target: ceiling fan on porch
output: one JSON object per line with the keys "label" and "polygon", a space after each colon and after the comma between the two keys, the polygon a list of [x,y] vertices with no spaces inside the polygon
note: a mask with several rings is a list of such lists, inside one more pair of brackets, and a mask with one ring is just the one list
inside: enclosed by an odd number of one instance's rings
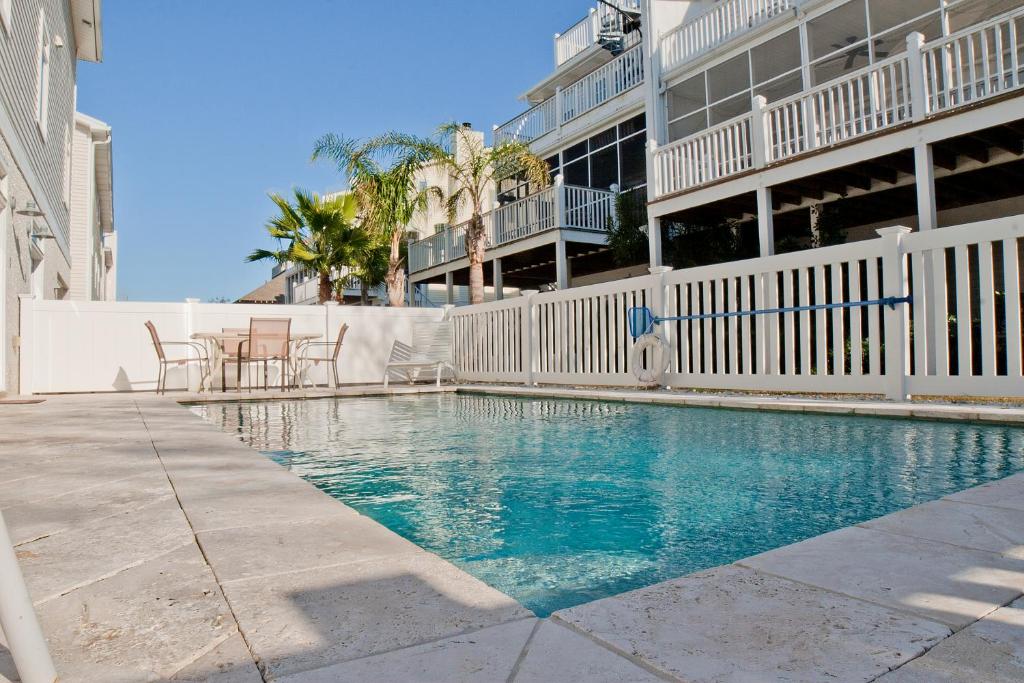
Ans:
{"label": "ceiling fan on porch", "polygon": [[[845,54],[847,59],[844,65],[844,71],[852,70],[856,64],[857,58],[863,58],[870,61],[871,55],[868,44],[865,43],[854,48],[846,50]],[[849,47],[857,43],[862,40],[857,36],[849,36],[845,39],[845,43],[833,43],[832,47],[837,50],[841,50]],[[887,51],[878,51],[876,48],[874,57],[878,59],[887,57],[890,53]],[[884,42],[882,39],[875,39],[871,47],[876,47]]]}

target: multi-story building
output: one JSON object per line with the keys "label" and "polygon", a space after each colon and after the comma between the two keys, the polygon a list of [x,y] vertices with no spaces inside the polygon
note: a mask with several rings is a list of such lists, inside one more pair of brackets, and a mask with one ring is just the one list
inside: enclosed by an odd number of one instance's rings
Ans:
{"label": "multi-story building", "polygon": [[[605,234],[613,213],[616,192],[641,192],[646,185],[645,132],[644,50],[640,3],[633,0],[619,0],[613,3],[598,3],[585,17],[554,39],[555,70],[523,95],[530,109],[494,130],[494,141],[515,140],[527,143],[536,154],[547,160],[552,172],[552,186],[540,190],[509,180],[496,189],[495,207],[484,217],[490,241],[484,279],[499,299],[510,288],[566,287],[590,281],[603,272],[607,280],[619,275],[605,245]],[[464,243],[465,224],[458,224],[410,244],[410,274],[413,284],[468,281],[468,265]]]}
{"label": "multi-story building", "polygon": [[72,280],[72,141],[75,134],[75,107],[77,60],[100,61],[102,57],[102,37],[98,0],[0,0],[0,272],[0,393],[18,391],[20,297],[68,298]]}
{"label": "multi-story building", "polygon": [[78,112],[75,117],[75,125],[72,141],[70,204],[70,234],[71,276],[69,298],[76,300],[116,300],[116,275],[117,247],[113,219],[112,167],[112,138],[110,126]]}
{"label": "multi-story building", "polygon": [[1021,180],[1024,176],[1024,109],[1020,88],[1024,67],[1024,3],[1019,0],[728,0],[712,3],[685,3],[651,0],[644,18],[650,21],[650,155],[649,215],[652,226],[651,257],[654,264],[672,256],[676,264],[701,261],[686,258],[686,252],[707,258],[708,235],[726,229],[735,236],[726,249],[728,257],[757,256],[873,237],[875,227],[900,224],[923,230],[1024,213]]}
{"label": "multi-story building", "polygon": [[[523,96],[532,107],[495,130],[495,140],[522,140],[550,163],[555,183],[539,193],[512,183],[498,189],[496,206],[486,219],[490,237],[487,283],[528,288],[579,285],[630,273],[611,262],[604,238],[616,192],[637,191],[646,194],[650,265],[699,265],[872,237],[876,226],[901,224],[923,230],[1024,212],[1024,110],[1020,87],[1024,73],[1024,2],[1015,0],[620,0],[598,3],[582,21],[555,37],[555,70]],[[468,266],[458,225],[421,239],[409,247],[412,282],[433,283],[462,278]]]}

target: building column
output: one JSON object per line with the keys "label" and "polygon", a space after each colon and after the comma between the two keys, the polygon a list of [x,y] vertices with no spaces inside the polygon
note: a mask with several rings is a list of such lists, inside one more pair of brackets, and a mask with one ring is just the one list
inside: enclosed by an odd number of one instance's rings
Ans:
{"label": "building column", "polygon": [[756,192],[757,200],[758,232],[761,257],[772,256],[775,252],[775,241],[773,220],[772,197],[771,187],[759,187]]}
{"label": "building column", "polygon": [[569,268],[566,247],[566,243],[563,239],[555,242],[556,268],[556,275],[557,285],[559,290],[564,290],[569,288]]}
{"label": "building column", "polygon": [[[925,327],[930,329],[931,333],[926,336],[927,342],[925,348],[925,372],[930,375],[936,374],[936,369],[939,364],[937,340],[948,338],[945,292],[945,255],[943,251],[937,250],[923,260],[923,301],[917,301],[924,311]],[[937,209],[935,187],[933,151],[931,145],[924,143],[914,146],[915,170],[915,180],[917,200],[918,230],[923,232],[937,228]]]}
{"label": "building column", "polygon": [[503,300],[504,296],[503,291],[502,258],[495,258],[492,265],[493,271],[493,285],[496,300]]}
{"label": "building column", "polygon": [[921,232],[937,228],[937,207],[936,202],[933,154],[931,144],[921,143],[914,148],[918,217],[918,227]]}
{"label": "building column", "polygon": [[661,219],[660,217],[654,217],[649,211],[648,216],[649,265],[649,267],[655,268],[663,266],[663,257]]}
{"label": "building column", "polygon": [[453,271],[447,271],[445,274],[445,280],[446,290],[445,301],[446,305],[454,305],[454,282]]}

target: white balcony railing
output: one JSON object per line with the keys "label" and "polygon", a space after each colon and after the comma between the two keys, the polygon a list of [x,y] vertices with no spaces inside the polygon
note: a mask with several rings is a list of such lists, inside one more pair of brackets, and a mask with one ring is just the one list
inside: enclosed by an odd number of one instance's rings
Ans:
{"label": "white balcony railing", "polygon": [[[563,228],[578,230],[605,231],[614,211],[615,192],[557,184],[520,200],[505,205],[483,215],[488,249],[551,230]],[[467,223],[463,223],[413,243],[409,247],[409,272],[422,271],[466,256],[465,234]]]}
{"label": "white balcony railing", "polygon": [[666,73],[752,29],[786,12],[798,4],[801,0],[724,0],[700,16],[681,25],[661,38],[661,69]]}
{"label": "white balcony railing", "polygon": [[1016,11],[977,27],[971,27],[925,46],[923,53],[926,94],[929,113],[943,111],[1019,87],[1024,77],[1024,42],[1019,39],[1024,13]]}
{"label": "white balcony railing", "polygon": [[655,175],[658,180],[656,192],[659,196],[706,184],[738,173],[753,168],[752,115],[746,114],[687,138],[672,143],[658,150],[655,156]]}
{"label": "white balcony railing", "polygon": [[742,172],[933,116],[1020,88],[1024,80],[1024,7],[953,35],[925,44],[920,33],[908,36],[906,52],[767,106],[762,98],[755,98],[754,111],[724,124],[653,150],[655,196],[659,197],[692,189]]}
{"label": "white balcony railing", "polygon": [[[556,68],[561,66],[593,45],[597,44],[602,30],[621,30],[623,27],[621,15],[612,7],[602,2],[590,10],[587,16],[562,33],[555,35],[555,56]],[[637,13],[640,9],[639,0],[619,0],[616,4],[623,9]]]}
{"label": "white balcony railing", "polygon": [[642,84],[644,80],[643,57],[642,46],[637,45],[564,89],[560,89],[555,95],[494,130],[494,142],[513,141],[528,143],[585,114],[606,102]]}
{"label": "white balcony railing", "polygon": [[909,83],[909,61],[905,54],[876,64],[850,75],[834,80],[816,88],[773,104],[767,111],[769,135],[767,139],[769,148],[768,161],[776,161],[890,127],[910,120],[912,116]]}

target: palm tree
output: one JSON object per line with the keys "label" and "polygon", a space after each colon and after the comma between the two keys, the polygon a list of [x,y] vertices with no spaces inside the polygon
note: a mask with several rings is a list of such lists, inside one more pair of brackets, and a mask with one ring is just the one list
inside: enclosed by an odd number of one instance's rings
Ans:
{"label": "palm tree", "polygon": [[349,275],[357,279],[360,284],[360,299],[361,305],[365,306],[369,304],[369,290],[385,283],[389,268],[390,246],[389,241],[378,232],[369,232],[370,244],[369,248],[357,256],[354,262],[349,265]]}
{"label": "palm tree", "polygon": [[266,228],[270,236],[276,240],[281,248],[276,250],[256,249],[247,257],[247,261],[273,260],[279,263],[292,262],[316,274],[319,279],[318,296],[320,304],[330,301],[333,290],[332,280],[337,270],[353,263],[370,248],[372,241],[368,233],[357,223],[358,203],[353,195],[346,193],[332,199],[324,199],[315,194],[296,189],[294,193],[294,204],[279,194],[269,195],[281,213],[268,221]]}
{"label": "palm tree", "polygon": [[502,180],[517,178],[524,180],[533,188],[541,189],[550,185],[550,171],[545,161],[532,153],[526,144],[507,140],[489,148],[466,126],[454,122],[441,125],[432,138],[424,138],[393,132],[372,139],[365,147],[368,154],[393,155],[416,160],[421,165],[435,165],[448,175],[454,188],[446,199],[446,206],[449,222],[453,222],[461,209],[468,206],[471,214],[465,235],[466,249],[470,264],[469,278],[471,303],[482,303],[484,299],[484,283],[483,268],[487,239],[483,217],[485,202],[493,187]]}
{"label": "palm tree", "polygon": [[325,157],[335,162],[342,173],[346,175],[353,195],[358,198],[362,218],[367,228],[387,238],[389,248],[387,272],[385,278],[390,306],[404,306],[405,280],[405,257],[403,250],[408,226],[416,215],[426,210],[432,198],[439,200],[443,197],[439,187],[419,187],[417,174],[427,160],[414,149],[384,150],[372,140],[364,144],[328,133],[314,144],[313,160]]}

